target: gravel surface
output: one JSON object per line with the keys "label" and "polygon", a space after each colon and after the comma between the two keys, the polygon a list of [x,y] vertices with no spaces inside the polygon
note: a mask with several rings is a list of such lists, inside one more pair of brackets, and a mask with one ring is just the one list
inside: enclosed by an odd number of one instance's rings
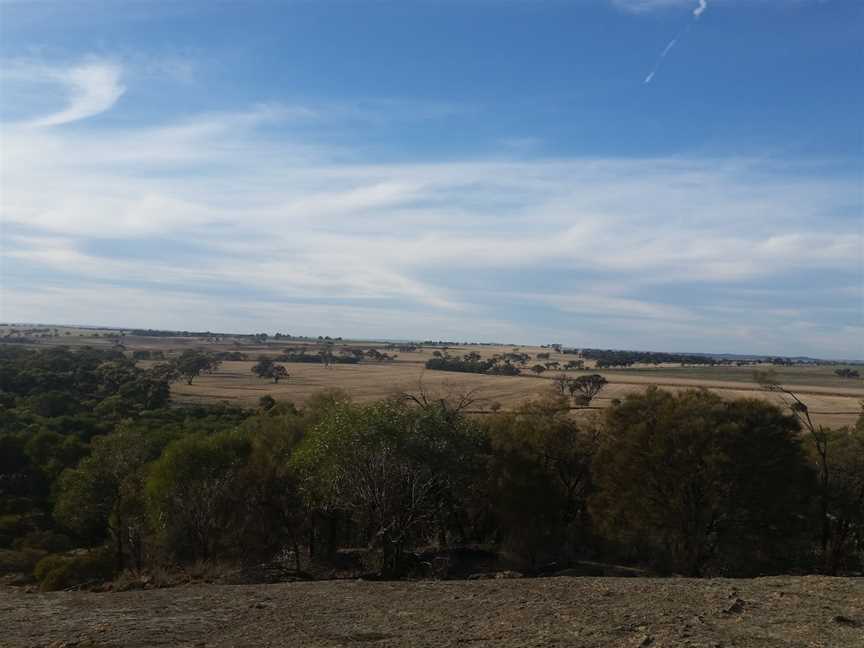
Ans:
{"label": "gravel surface", "polygon": [[346,646],[405,647],[437,647],[456,646],[519,648],[531,646],[614,647],[709,647],[713,648],[798,647],[864,648],[864,578],[776,577],[747,580],[710,579],[590,578],[561,578],[433,582],[384,582],[338,581],[235,586],[198,584],[172,588],[110,593],[26,593],[18,588],[0,588],[0,645],[7,647],[146,647],[161,646],[234,647],[254,646],[317,647]]}

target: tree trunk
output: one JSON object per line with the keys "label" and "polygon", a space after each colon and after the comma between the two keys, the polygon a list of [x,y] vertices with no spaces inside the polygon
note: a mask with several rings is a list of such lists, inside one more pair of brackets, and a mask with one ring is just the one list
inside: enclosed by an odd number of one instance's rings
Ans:
{"label": "tree trunk", "polygon": [[114,531],[115,537],[115,568],[118,573],[124,569],[124,560],[123,529],[122,519],[118,519],[117,527]]}

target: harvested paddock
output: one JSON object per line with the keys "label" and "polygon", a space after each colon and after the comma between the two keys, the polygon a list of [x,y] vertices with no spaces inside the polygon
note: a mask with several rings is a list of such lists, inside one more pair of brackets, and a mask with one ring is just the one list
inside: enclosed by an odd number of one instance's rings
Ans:
{"label": "harvested paddock", "polygon": [[[424,365],[441,347],[419,346],[413,351],[394,349],[379,341],[333,340],[333,349],[372,349],[397,355],[394,361],[377,363],[364,360],[361,364],[336,364],[329,368],[313,363],[284,363],[292,377],[277,384],[257,378],[250,370],[259,355],[277,356],[287,349],[303,349],[313,354],[321,348],[322,341],[286,339],[258,342],[228,337],[214,341],[198,337],[156,337],[125,335],[122,340],[127,354],[139,350],[160,351],[169,357],[186,349],[197,348],[213,352],[242,352],[250,361],[225,361],[216,373],[197,377],[191,387],[181,382],[172,386],[174,401],[209,403],[227,402],[253,408],[264,395],[301,404],[313,393],[329,388],[345,389],[356,401],[369,401],[387,397],[395,392],[416,391],[421,380],[427,389],[455,392],[476,390],[476,409],[485,409],[496,401],[506,410],[548,391],[558,370],[552,369],[538,377],[525,368],[520,376],[501,376],[425,370]],[[773,369],[782,383],[801,395],[810,408],[816,423],[834,427],[855,424],[864,400],[864,380],[836,377],[833,365],[803,365],[787,366],[753,365],[681,366],[673,364],[637,365],[625,368],[595,369],[593,361],[586,361],[586,371],[602,373],[610,382],[592,405],[603,408],[614,399],[639,391],[652,384],[671,389],[706,387],[724,397],[757,397],[779,402],[778,395],[766,393],[753,380],[753,369]],[[473,352],[485,359],[517,350],[531,355],[528,368],[537,362],[556,361],[562,365],[579,357],[536,346],[492,345],[454,345],[447,348],[448,353],[456,357]],[[96,337],[91,329],[61,329],[62,336],[41,341],[34,348],[58,345],[111,347],[114,343],[106,330]],[[537,354],[549,354],[549,359],[537,360]],[[152,366],[153,361],[140,361],[143,367]],[[576,376],[583,372],[570,371],[567,375]]]}
{"label": "harvested paddock", "polygon": [[[477,409],[487,408],[494,402],[500,403],[505,410],[550,391],[554,370],[543,375],[498,376],[426,370],[418,362],[398,361],[390,363],[337,364],[327,368],[320,364],[302,363],[285,363],[291,379],[275,384],[269,380],[257,378],[251,371],[252,361],[225,361],[216,372],[198,377],[191,386],[181,382],[173,385],[172,392],[176,401],[212,403],[226,401],[249,407],[255,406],[261,396],[269,395],[278,400],[289,400],[299,405],[316,392],[329,388],[345,389],[356,401],[369,401],[383,398],[398,392],[417,391],[421,382],[426,389],[457,393],[476,389]],[[657,384],[665,388],[676,389],[705,386],[725,397],[756,397],[778,401],[778,396],[767,393],[753,382],[675,378],[665,374],[636,373],[613,370],[600,372],[611,382],[594,404],[600,407],[608,406],[612,399],[643,389],[650,384]],[[854,423],[860,412],[860,401],[864,400],[864,387],[840,389],[818,385],[796,387],[810,407],[817,423],[836,427]]]}

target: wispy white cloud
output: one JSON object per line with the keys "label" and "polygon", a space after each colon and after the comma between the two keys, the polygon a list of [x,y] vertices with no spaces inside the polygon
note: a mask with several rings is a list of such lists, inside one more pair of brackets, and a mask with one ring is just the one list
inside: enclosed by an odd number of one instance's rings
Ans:
{"label": "wispy white cloud", "polygon": [[85,62],[70,68],[52,67],[23,61],[13,61],[4,65],[4,76],[33,83],[42,83],[49,82],[55,84],[65,96],[66,105],[58,111],[29,119],[24,125],[32,127],[43,127],[56,126],[92,117],[111,109],[124,93],[126,89],[121,82],[121,67],[113,62],[97,61]]}
{"label": "wispy white cloud", "polygon": [[611,0],[613,5],[622,10],[633,13],[645,13],[660,10],[676,9],[691,6],[696,2],[700,2],[700,7],[703,0]]}
{"label": "wispy white cloud", "polygon": [[[753,300],[748,311],[708,311],[657,298],[657,291],[683,284],[714,286],[770,284],[792,271],[854,274],[864,242],[858,229],[833,216],[857,192],[856,180],[823,176],[800,163],[749,158],[553,159],[478,159],[377,165],[284,127],[302,120],[325,121],[330,117],[319,108],[266,105],[230,113],[217,112],[129,129],[33,128],[15,124],[4,125],[0,214],[7,233],[0,252],[30,275],[27,285],[3,288],[2,318],[80,321],[158,326],[298,330],[293,322],[303,322],[307,332],[365,335],[377,325],[378,335],[455,335],[516,340],[539,335],[575,336],[584,315],[602,323],[600,336],[625,335],[629,325],[656,339],[696,339],[698,332],[747,348],[775,343],[768,326],[794,322],[801,295],[792,294],[787,309]],[[557,314],[555,322],[533,325],[520,339],[519,304]],[[510,284],[521,276],[540,277],[530,294]],[[857,343],[843,330],[831,348],[853,349]],[[124,310],[123,302],[151,305]],[[190,247],[172,251],[165,241]],[[483,291],[467,285],[482,280]],[[560,289],[564,277],[572,289]]]}

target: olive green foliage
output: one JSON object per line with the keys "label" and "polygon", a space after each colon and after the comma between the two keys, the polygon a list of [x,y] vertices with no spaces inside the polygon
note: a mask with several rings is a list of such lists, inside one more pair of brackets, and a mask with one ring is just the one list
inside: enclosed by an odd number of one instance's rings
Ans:
{"label": "olive green foliage", "polygon": [[309,503],[325,511],[345,511],[356,525],[368,530],[365,541],[381,551],[381,571],[388,574],[397,573],[404,548],[421,538],[421,532],[433,530],[448,515],[458,495],[457,488],[466,475],[476,437],[467,421],[442,407],[412,407],[402,402],[393,400],[364,405],[337,402],[317,424],[311,428],[293,459],[293,465],[301,476],[303,493]]}
{"label": "olive green foliage", "polygon": [[47,556],[39,561],[34,570],[34,575],[39,582],[41,589],[48,591],[66,589],[82,585],[98,582],[110,578],[113,573],[112,558],[108,552],[98,550],[72,555],[62,555],[56,554]]}
{"label": "olive green foliage", "polygon": [[[589,411],[572,412],[572,399],[583,395],[564,374],[551,394],[507,412],[472,415],[473,393],[406,393],[382,402],[355,404],[344,391],[328,390],[309,397],[302,407],[269,397],[255,411],[226,406],[168,406],[168,387],[188,359],[187,380],[215,366],[204,352],[183,353],[171,364],[143,370],[120,351],[52,349],[37,351],[0,346],[0,573],[35,572],[44,588],[74,587],[124,571],[232,561],[254,565],[290,556],[294,570],[337,568],[341,549],[363,550],[365,567],[387,577],[430,574],[429,552],[479,545],[499,552],[528,572],[556,569],[584,559],[627,562],[678,574],[743,576],[796,570],[846,574],[864,568],[864,415],[854,429],[830,430],[812,425],[805,402],[775,383],[763,382],[789,402],[786,409],[753,399],[724,400],[705,390],[670,393],[654,388],[612,403],[603,416]],[[596,379],[588,387],[592,399],[603,385]]]}
{"label": "olive green foliage", "polygon": [[273,379],[274,383],[278,383],[280,379],[287,379],[289,375],[287,370],[283,365],[274,363],[273,359],[267,356],[261,355],[256,364],[252,367],[251,371],[256,374],[259,378],[269,378]]}
{"label": "olive green foliage", "polygon": [[808,495],[812,487],[812,474],[802,449],[797,420],[769,403],[753,399],[726,401],[705,390],[692,390],[677,395],[651,387],[644,395],[631,395],[608,413],[603,444],[593,471],[599,488],[593,502],[595,515],[616,539],[656,558],[660,566],[689,575],[758,573],[788,568],[808,530],[801,520],[808,509]]}
{"label": "olive green foliage", "polygon": [[206,560],[219,553],[224,548],[233,529],[236,515],[243,502],[236,499],[240,494],[237,487],[241,474],[251,450],[251,444],[246,436],[235,432],[227,432],[211,436],[190,435],[171,443],[150,469],[146,486],[151,516],[162,543],[170,548],[172,554],[181,559]]}
{"label": "olive green foliage", "polygon": [[91,454],[75,468],[64,472],[58,482],[58,495],[54,510],[54,519],[92,543],[110,538],[115,549],[115,559],[118,569],[124,568],[127,554],[131,556],[139,568],[142,561],[143,539],[145,524],[141,487],[145,465],[159,457],[171,436],[165,433],[145,431],[130,425],[121,425],[115,433],[95,439],[91,445]]}
{"label": "olive green foliage", "polygon": [[0,575],[11,574],[30,573],[41,559],[46,556],[48,552],[43,550],[28,547],[21,550],[0,549]]}
{"label": "olive green foliage", "polygon": [[199,350],[187,349],[180,354],[169,366],[175,371],[177,375],[185,380],[190,386],[194,379],[203,373],[210,373],[216,370],[220,366],[221,362],[213,354]]}
{"label": "olive green foliage", "polygon": [[815,502],[818,513],[819,537],[817,556],[821,571],[833,575],[842,569],[850,570],[864,566],[864,440],[864,406],[854,429],[831,430],[812,421],[808,406],[795,392],[782,385],[773,371],[755,371],[754,377],[765,389],[779,395],[801,426],[806,438],[805,442],[816,476]]}
{"label": "olive green foliage", "polygon": [[116,566],[143,564],[144,537],[149,534],[143,503],[143,478],[145,466],[160,456],[163,447],[173,438],[198,431],[213,431],[235,427],[250,414],[234,408],[168,408],[169,379],[158,371],[141,369],[121,351],[55,347],[38,351],[0,346],[0,549],[10,550],[9,561],[32,566],[34,556],[64,551],[73,546],[107,544]]}
{"label": "olive green foliage", "polygon": [[862,413],[855,428],[825,432],[825,441],[827,449],[827,482],[828,539],[824,557],[824,568],[827,573],[836,574],[844,570],[854,571],[864,565],[864,413]]}
{"label": "olive green foliage", "polygon": [[302,438],[308,419],[289,403],[274,405],[258,416],[249,418],[236,429],[213,434],[198,433],[184,436],[168,445],[160,457],[149,466],[146,482],[146,498],[154,545],[163,555],[175,560],[193,562],[198,560],[267,558],[286,546],[297,546],[305,518],[294,473],[289,468],[291,454]]}
{"label": "olive green foliage", "polygon": [[589,531],[587,500],[591,487],[591,464],[599,444],[599,429],[593,421],[578,421],[568,415],[569,404],[565,398],[551,396],[547,399],[525,405],[511,413],[499,414],[487,422],[486,427],[491,442],[490,485],[490,501],[501,532],[509,547],[534,567],[542,557],[548,560],[565,560],[575,558],[583,547]]}

